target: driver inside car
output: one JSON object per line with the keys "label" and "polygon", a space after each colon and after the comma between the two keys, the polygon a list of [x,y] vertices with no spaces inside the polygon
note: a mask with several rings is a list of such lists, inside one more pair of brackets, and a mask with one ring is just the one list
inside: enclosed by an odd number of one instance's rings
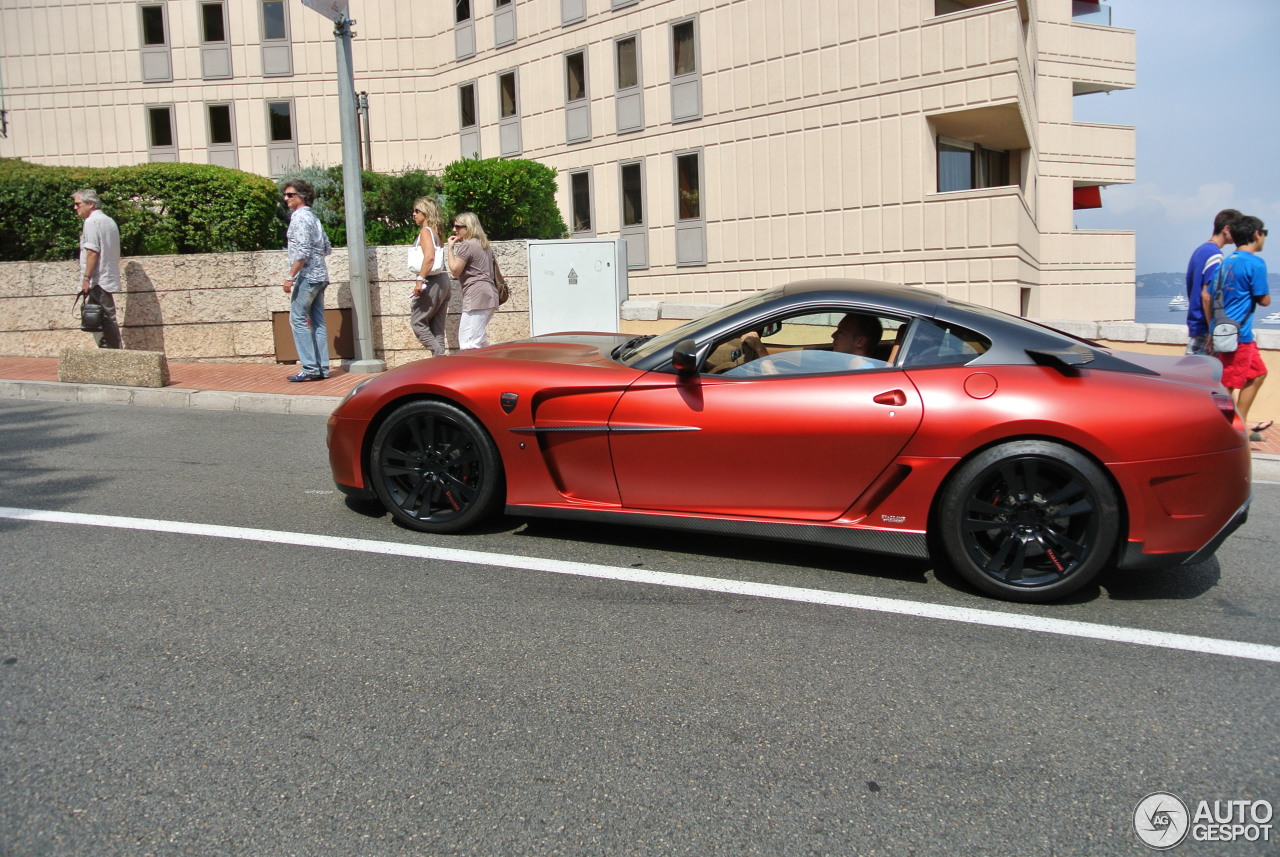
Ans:
{"label": "driver inside car", "polygon": [[748,361],[724,373],[727,377],[748,377],[770,375],[814,374],[886,367],[888,363],[870,356],[879,343],[884,331],[879,318],[859,313],[847,313],[832,333],[832,349],[796,349],[771,354],[756,332],[749,332],[742,337],[742,349]]}

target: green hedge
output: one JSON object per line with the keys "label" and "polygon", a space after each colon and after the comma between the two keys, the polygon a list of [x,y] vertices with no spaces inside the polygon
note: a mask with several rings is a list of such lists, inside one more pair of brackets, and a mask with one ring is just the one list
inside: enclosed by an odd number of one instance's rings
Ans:
{"label": "green hedge", "polygon": [[[43,261],[76,259],[81,222],[70,205],[74,190],[95,188],[102,198],[105,212],[119,224],[124,256],[241,251],[282,248],[289,215],[279,192],[290,179],[306,179],[318,191],[314,207],[335,247],[347,244],[342,167],[310,167],[289,172],[278,182],[249,173],[210,165],[156,163],[114,168],[53,167],[0,158],[0,261]],[[417,229],[412,217],[413,200],[425,196],[439,200],[447,218],[463,210],[476,213],[492,240],[563,238],[569,233],[556,203],[556,171],[530,160],[473,159],[451,163],[440,177],[418,169],[396,175],[362,172],[367,245],[410,244]]]}
{"label": "green hedge", "polygon": [[[420,197],[441,198],[441,177],[421,170],[410,170],[400,175],[390,175],[366,171],[362,173],[366,246],[379,246],[411,243],[418,230],[412,215],[413,202]],[[311,184],[317,193],[313,207],[334,246],[346,246],[345,198],[342,166],[328,168],[308,167],[287,172],[277,183],[280,191],[292,180],[301,179]],[[279,216],[282,223],[287,223],[289,213],[281,201]]]}
{"label": "green hedge", "polygon": [[486,159],[470,159],[453,162],[444,169],[443,186],[449,219],[462,211],[471,211],[478,216],[490,240],[527,239],[557,239],[567,237],[568,230],[556,203],[556,170],[530,160]]}
{"label": "green hedge", "polygon": [[127,256],[252,250],[282,247],[283,227],[276,216],[278,194],[273,181],[249,173],[208,165],[158,163],[112,168],[54,167],[31,164],[17,159],[0,159],[0,261],[41,261],[77,258],[81,221],[70,206],[74,191],[92,187],[102,196],[104,211],[116,221],[121,231],[122,254]]}

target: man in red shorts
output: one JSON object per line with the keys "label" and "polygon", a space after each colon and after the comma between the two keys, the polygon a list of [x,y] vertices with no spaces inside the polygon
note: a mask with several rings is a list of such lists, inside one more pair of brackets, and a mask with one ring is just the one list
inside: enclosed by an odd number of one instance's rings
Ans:
{"label": "man in red shorts", "polygon": [[1240,324],[1238,349],[1234,352],[1217,354],[1224,367],[1222,382],[1229,389],[1236,391],[1237,410],[1252,434],[1270,428],[1272,420],[1249,425],[1248,412],[1268,372],[1256,345],[1252,322],[1253,308],[1270,306],[1271,300],[1268,285],[1266,264],[1257,254],[1262,251],[1268,233],[1260,219],[1250,216],[1243,216],[1232,222],[1230,229],[1238,250],[1222,262],[1220,279],[1224,312]]}

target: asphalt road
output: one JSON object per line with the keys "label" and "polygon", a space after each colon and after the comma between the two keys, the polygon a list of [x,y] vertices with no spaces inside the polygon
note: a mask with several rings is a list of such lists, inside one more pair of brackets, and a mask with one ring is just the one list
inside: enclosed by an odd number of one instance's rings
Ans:
{"label": "asphalt road", "polygon": [[[1064,605],[1016,606],[986,599],[924,565],[880,557],[699,536],[501,519],[475,535],[431,538],[346,506],[327,475],[323,418],[0,400],[0,507],[131,518],[145,523],[0,519],[0,855],[928,855],[1145,854],[1132,818],[1143,796],[1165,790],[1187,801],[1280,800],[1280,663],[769,597],[540,571],[548,558],[613,569],[748,582],[856,596],[1280,646],[1280,584],[1275,573],[1280,485],[1258,485],[1251,520],[1207,563],[1173,572],[1110,576]],[[1276,829],[1268,842],[1183,842],[1171,854],[1277,854]],[[413,555],[426,546],[485,553],[444,558]],[[240,528],[198,535],[193,524]]]}

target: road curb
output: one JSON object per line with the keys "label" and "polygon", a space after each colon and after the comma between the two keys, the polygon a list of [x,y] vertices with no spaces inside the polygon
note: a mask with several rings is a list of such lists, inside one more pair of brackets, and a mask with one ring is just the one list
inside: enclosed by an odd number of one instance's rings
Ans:
{"label": "road curb", "polygon": [[1280,483],[1280,456],[1269,454],[1254,454],[1252,458],[1253,470],[1253,480],[1263,482],[1275,482]]}
{"label": "road curb", "polygon": [[128,387],[57,382],[0,380],[0,398],[15,398],[37,401],[129,405],[152,407],[328,416],[341,400],[337,396],[292,395],[168,388]]}

